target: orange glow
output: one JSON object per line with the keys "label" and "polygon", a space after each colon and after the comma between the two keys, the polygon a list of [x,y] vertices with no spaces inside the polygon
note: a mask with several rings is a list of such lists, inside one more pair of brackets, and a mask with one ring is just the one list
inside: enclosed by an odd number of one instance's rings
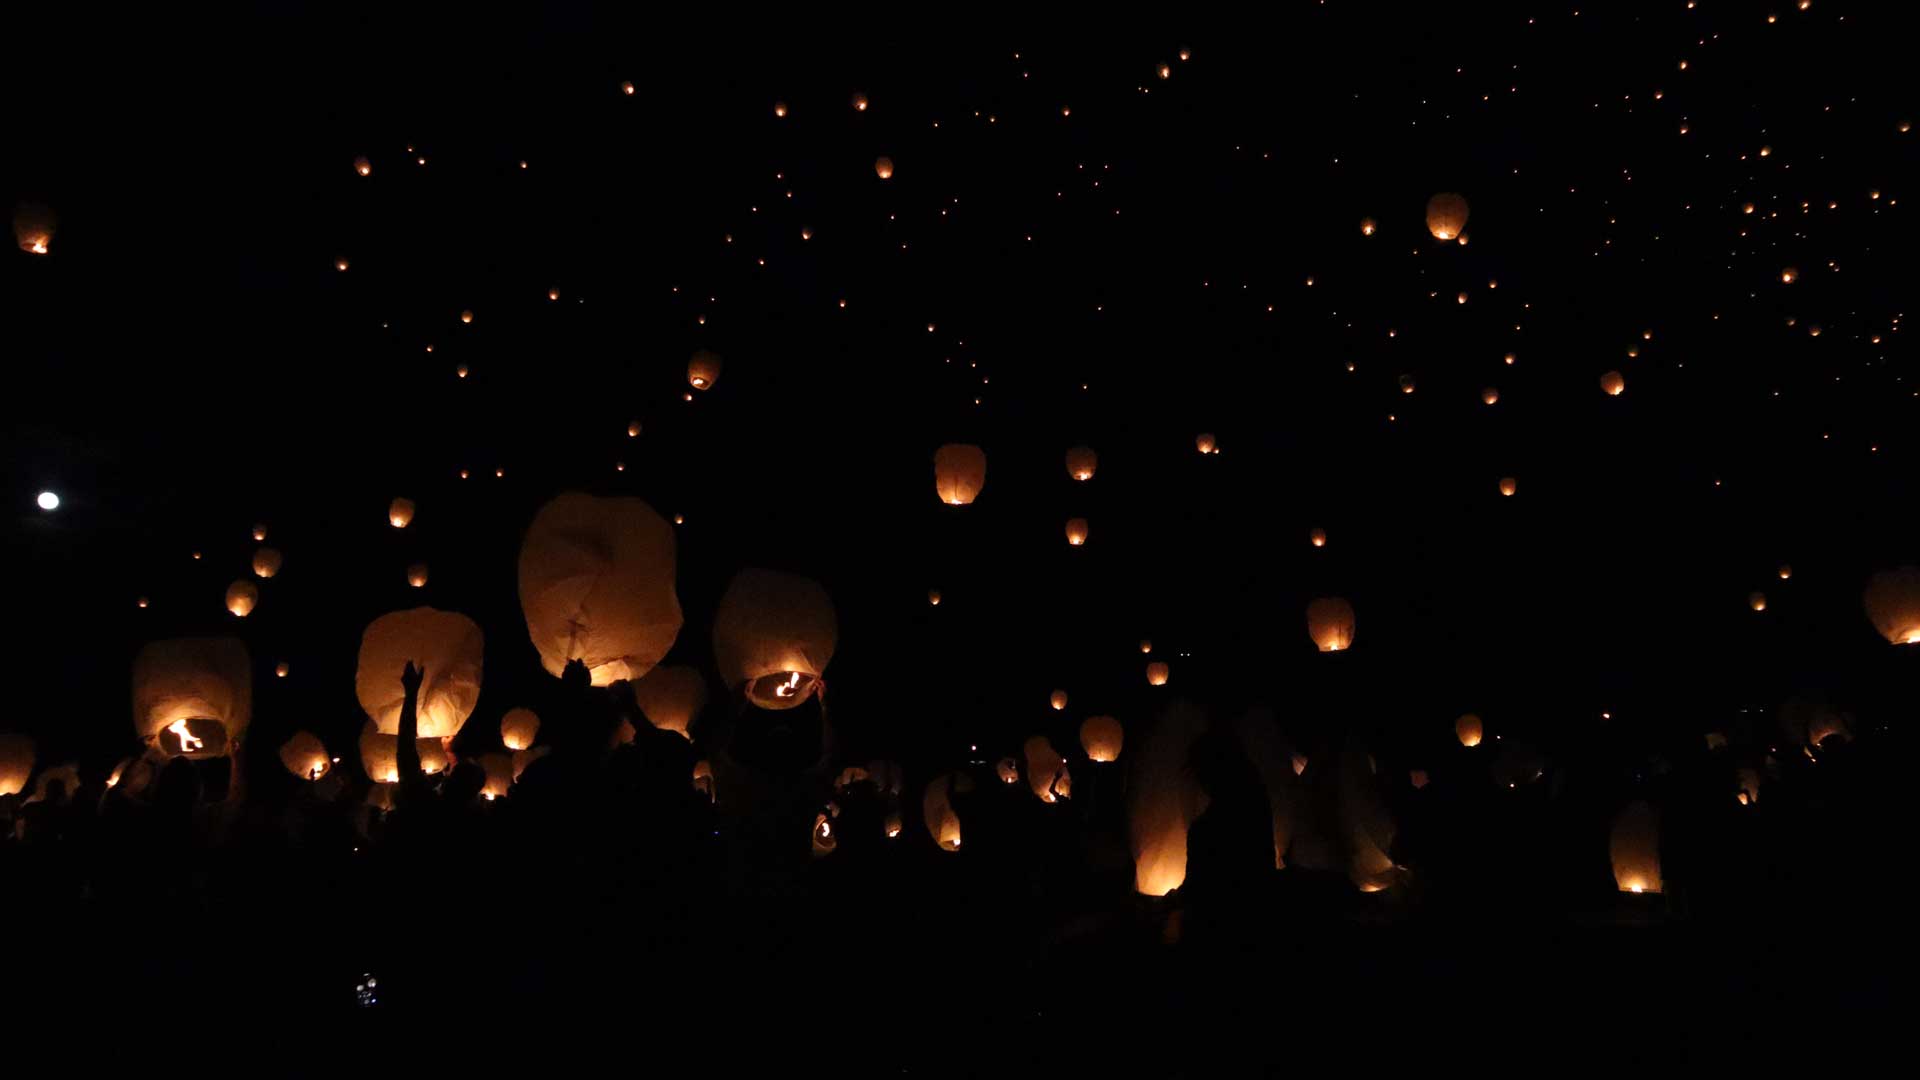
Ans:
{"label": "orange glow", "polygon": [[346,258],[340,257],[335,260],[334,265],[336,270],[340,272],[346,272],[349,268],[349,262]]}
{"label": "orange glow", "polygon": [[874,166],[876,174],[881,180],[890,180],[894,173],[894,163],[890,157],[881,156],[876,158]]}
{"label": "orange glow", "polygon": [[1306,616],[1309,635],[1321,652],[1343,651],[1351,647],[1356,633],[1356,620],[1354,611],[1350,603],[1341,598],[1323,597],[1311,601],[1307,607]]}
{"label": "orange glow", "polygon": [[1604,393],[1610,396],[1618,396],[1624,391],[1624,378],[1619,371],[1608,371],[1600,377],[1600,385]]}
{"label": "orange glow", "polygon": [[1089,534],[1087,521],[1082,518],[1073,518],[1066,523],[1065,532],[1068,543],[1072,546],[1082,546],[1086,541]]}
{"label": "orange glow", "polygon": [[1370,218],[1363,218],[1360,224],[1360,230],[1364,236],[1372,236],[1376,230],[1376,226],[1374,220]]}
{"label": "orange glow", "polygon": [[939,606],[942,597],[939,589],[929,589],[927,596],[928,602],[930,606]]}
{"label": "orange glow", "polygon": [[864,94],[856,93],[851,100],[852,107],[857,111],[862,112],[867,111],[869,104],[869,100]]}
{"label": "orange glow", "polygon": [[783,118],[787,116],[788,110],[787,105],[783,102],[776,101],[773,107],[774,115],[778,118]]}
{"label": "orange glow", "polygon": [[372,169],[371,164],[368,158],[363,156],[355,159],[354,168],[357,174],[363,177],[370,176]]}
{"label": "orange glow", "polygon": [[1213,433],[1202,433],[1196,436],[1195,443],[1197,450],[1203,455],[1213,454],[1218,450],[1217,442]]}
{"label": "orange glow", "polygon": [[1481,397],[1483,404],[1491,406],[1499,401],[1499,393],[1496,387],[1488,387],[1483,390]]}
{"label": "orange glow", "polygon": [[1463,715],[1456,721],[1455,728],[1456,736],[1462,745],[1470,748],[1480,745],[1484,736],[1484,729],[1481,719],[1475,714],[1469,713]]}
{"label": "orange glow", "polygon": [[1318,548],[1322,548],[1326,546],[1327,540],[1325,529],[1315,528],[1310,531],[1310,542],[1313,547]]}
{"label": "orange glow", "polygon": [[1517,490],[1517,482],[1515,478],[1509,477],[1504,477],[1499,481],[1498,488],[1502,496],[1511,496],[1515,494]]}
{"label": "orange glow", "polygon": [[181,754],[192,753],[201,750],[204,744],[202,740],[192,734],[189,729],[185,717],[173,722],[166,730],[177,737]]}
{"label": "orange glow", "polygon": [[1146,671],[1148,683],[1153,686],[1163,686],[1168,682],[1170,674],[1169,664],[1157,661],[1148,663]]}
{"label": "orange glow", "polygon": [[389,505],[389,522],[392,527],[398,529],[405,529],[411,522],[415,512],[415,507],[412,501],[403,497],[396,497]]}
{"label": "orange glow", "polygon": [[1142,639],[1139,643],[1139,651],[1143,654],[1151,654],[1153,646],[1150,639]]}
{"label": "orange glow", "polygon": [[1767,604],[1767,599],[1764,593],[1759,591],[1755,591],[1749,594],[1748,603],[1751,609],[1756,612],[1762,612],[1766,610]]}
{"label": "orange glow", "polygon": [[1051,708],[1056,711],[1060,711],[1065,709],[1068,702],[1068,696],[1066,691],[1057,689],[1051,693],[1049,700]]}

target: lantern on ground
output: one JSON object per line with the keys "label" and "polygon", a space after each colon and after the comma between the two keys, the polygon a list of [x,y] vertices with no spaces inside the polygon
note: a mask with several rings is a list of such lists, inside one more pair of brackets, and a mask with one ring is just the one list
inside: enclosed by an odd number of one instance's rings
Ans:
{"label": "lantern on ground", "polygon": [[666,655],[682,626],[682,613],[675,591],[675,544],[672,527],[646,503],[632,497],[603,498],[568,492],[547,503],[536,515],[523,542],[518,567],[519,597],[531,639],[547,672],[559,677],[571,660],[582,660],[595,687],[642,677]]}
{"label": "lantern on ground", "polygon": [[1483,723],[1476,714],[1467,713],[1457,719],[1454,729],[1459,742],[1465,747],[1476,747],[1482,742],[1484,735]]}
{"label": "lantern on ground", "polygon": [[986,455],[980,447],[967,444],[948,444],[939,448],[934,456],[936,492],[941,501],[949,505],[964,505],[972,503],[983,489],[986,475]]}
{"label": "lantern on ground", "polygon": [[412,500],[405,498],[396,498],[390,503],[388,517],[390,525],[397,529],[404,529],[412,522],[415,512],[415,505]]}
{"label": "lantern on ground", "polygon": [[1446,192],[1431,196],[1426,207],[1426,218],[1429,231],[1436,239],[1444,241],[1454,240],[1462,235],[1469,216],[1469,208],[1466,198],[1456,193]]}
{"label": "lantern on ground", "polygon": [[24,790],[31,776],[35,760],[35,749],[33,740],[27,735],[16,733],[0,733],[0,797],[17,795]]}
{"label": "lantern on ground", "polygon": [[1049,701],[1051,708],[1056,711],[1060,711],[1065,709],[1068,702],[1068,695],[1063,689],[1056,689],[1050,694]]}
{"label": "lantern on ground", "polygon": [[279,758],[288,771],[298,778],[311,781],[320,779],[331,769],[331,760],[323,743],[315,736],[309,732],[303,730],[295,732],[279,749]]}
{"label": "lantern on ground", "polygon": [[262,579],[270,579],[278,573],[283,563],[283,556],[278,550],[270,547],[262,547],[255,552],[252,561],[253,572]]}
{"label": "lantern on ground", "polygon": [[708,350],[699,350],[694,353],[688,363],[687,376],[689,384],[695,389],[704,391],[711,388],[717,381],[721,374],[722,360],[718,354]]}
{"label": "lantern on ground", "polygon": [[239,743],[250,720],[252,666],[245,646],[235,638],[175,638],[149,643],[136,657],[133,668],[133,718],[137,737],[165,755],[202,759],[226,755]]}
{"label": "lantern on ground", "polygon": [[1110,763],[1116,761],[1120,755],[1124,741],[1124,732],[1120,723],[1112,716],[1100,715],[1087,718],[1080,727],[1079,736],[1083,749],[1091,761],[1098,763]]}
{"label": "lantern on ground", "polygon": [[1644,801],[1634,801],[1626,806],[1614,820],[1610,838],[1610,852],[1615,880],[1620,891],[1632,893],[1660,893],[1662,889],[1659,849],[1658,817],[1652,807]]}
{"label": "lantern on ground", "polygon": [[539,716],[529,708],[516,707],[503,714],[500,723],[500,731],[502,742],[508,750],[518,751],[532,748],[541,723]]}
{"label": "lantern on ground", "polygon": [[940,849],[950,853],[957,852],[961,845],[961,831],[960,822],[951,805],[952,774],[943,774],[930,781],[923,795],[923,820],[930,835]]}
{"label": "lantern on ground", "polygon": [[1069,476],[1076,481],[1087,481],[1093,478],[1097,465],[1098,458],[1095,451],[1086,446],[1076,446],[1066,451],[1065,464]]}
{"label": "lantern on ground", "polygon": [[1356,633],[1355,613],[1350,603],[1341,598],[1318,598],[1309,603],[1306,614],[1308,634],[1321,652],[1343,651],[1351,647]]}
{"label": "lantern on ground", "polygon": [[676,733],[690,741],[690,725],[707,703],[707,682],[702,672],[695,668],[680,666],[660,666],[632,684],[632,691],[636,704],[655,728]]}
{"label": "lantern on ground", "polygon": [[1083,518],[1072,518],[1067,521],[1065,528],[1066,539],[1070,546],[1083,546],[1089,535],[1088,522]]}
{"label": "lantern on ground", "polygon": [[874,168],[877,176],[883,180],[889,180],[894,174],[894,164],[891,158],[886,156],[876,157]]}
{"label": "lantern on ground", "polygon": [[1869,578],[1863,597],[1866,614],[1877,630],[1890,642],[1896,644],[1920,644],[1920,569],[1902,567],[1895,570],[1877,572]]}
{"label": "lantern on ground", "polygon": [[258,588],[252,582],[241,580],[233,583],[226,591],[224,600],[227,610],[234,615],[243,618],[250,614],[257,604],[259,595]]}
{"label": "lantern on ground", "polygon": [[1205,728],[1205,717],[1197,709],[1184,704],[1171,707],[1150,730],[1133,757],[1127,790],[1129,839],[1135,862],[1135,888],[1141,895],[1163,896],[1182,885],[1187,874],[1187,829],[1205,807],[1207,799],[1196,783],[1189,765],[1193,742]]}
{"label": "lantern on ground", "polygon": [[1624,391],[1624,378],[1619,371],[1608,371],[1600,377],[1600,385],[1604,393],[1610,396],[1618,396]]}
{"label": "lantern on ground", "polygon": [[1156,686],[1162,686],[1167,683],[1170,675],[1169,665],[1165,662],[1155,661],[1148,664],[1146,670],[1146,675],[1149,685]]}
{"label": "lantern on ground", "polygon": [[721,600],[713,624],[714,653],[722,676],[729,687],[742,687],[748,700],[761,708],[779,710],[794,708],[816,692],[837,643],[837,616],[826,590],[811,579],[770,570],[746,569],[735,576]]}
{"label": "lantern on ground", "polygon": [[356,673],[356,692],[360,705],[382,733],[397,734],[406,694],[400,679],[409,662],[424,675],[416,703],[417,735],[423,738],[448,738],[457,734],[471,713],[480,693],[485,638],[476,622],[462,614],[420,607],[382,615],[370,623],[363,634]]}

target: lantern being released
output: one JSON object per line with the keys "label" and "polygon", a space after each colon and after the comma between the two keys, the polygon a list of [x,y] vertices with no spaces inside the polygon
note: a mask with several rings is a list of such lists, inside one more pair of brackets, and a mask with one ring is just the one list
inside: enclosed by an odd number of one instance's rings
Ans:
{"label": "lantern being released", "polygon": [[1068,772],[1065,760],[1044,735],[1034,735],[1024,742],[1023,748],[1029,785],[1035,796],[1045,803],[1053,803],[1068,796],[1070,790],[1067,779]]}
{"label": "lantern being released", "polygon": [[1615,880],[1620,891],[1634,893],[1660,893],[1662,889],[1659,849],[1658,817],[1652,807],[1644,801],[1636,801],[1627,805],[1614,821],[1610,838],[1610,852]]}
{"label": "lantern being released", "polygon": [[282,763],[294,776],[311,781],[320,779],[331,769],[331,760],[323,743],[309,731],[296,731],[280,748],[279,757]]}
{"label": "lantern being released", "polygon": [[952,809],[950,798],[953,774],[943,774],[930,781],[923,796],[923,820],[932,838],[940,849],[950,853],[957,852],[961,845],[961,829],[959,819]]}
{"label": "lantern being released", "polygon": [[1444,241],[1454,240],[1462,235],[1469,215],[1468,201],[1458,193],[1438,193],[1431,197],[1426,206],[1426,217],[1429,231],[1436,239]]}
{"label": "lantern being released", "polygon": [[721,674],[729,687],[742,687],[748,700],[763,709],[782,710],[796,707],[820,689],[820,682],[837,643],[837,616],[826,590],[811,579],[774,571],[749,568],[736,575],[721,600],[713,624],[714,651]]}
{"label": "lantern being released", "polygon": [[1920,644],[1920,568],[1902,567],[1895,570],[1877,572],[1870,577],[1864,592],[1863,599],[1867,616],[1881,635],[1893,644]]}
{"label": "lantern being released", "polygon": [[677,666],[664,666],[656,668],[632,684],[632,691],[637,705],[648,720],[658,729],[673,732],[690,740],[690,725],[707,703],[707,684],[704,675],[696,668]]}
{"label": "lantern being released", "polygon": [[243,618],[250,614],[258,602],[259,590],[251,581],[241,580],[233,583],[226,591],[224,600],[226,608],[231,614]]}
{"label": "lantern being released", "polygon": [[35,759],[34,741],[27,735],[15,733],[0,733],[0,797],[17,795],[24,790],[31,775]]}
{"label": "lantern being released", "polygon": [[485,637],[477,624],[463,614],[421,607],[383,615],[369,624],[363,635],[356,674],[356,692],[361,706],[382,733],[397,735],[405,694],[400,675],[410,662],[423,673],[417,701],[417,734],[424,739],[456,736],[472,711],[480,692]]}
{"label": "lantern being released", "polygon": [[1355,636],[1355,615],[1351,604],[1340,598],[1318,598],[1309,603],[1306,614],[1309,635],[1321,652],[1343,651],[1351,647]]}
{"label": "lantern being released", "polygon": [[645,503],[635,498],[601,498],[568,492],[548,503],[536,516],[523,543],[519,563],[519,593],[530,636],[546,670],[557,677],[574,658],[585,663],[595,687],[642,677],[664,657],[682,626],[682,613],[675,591],[675,542],[671,526]]}
{"label": "lantern being released", "polygon": [[523,707],[516,707],[503,714],[500,723],[500,731],[503,744],[510,750],[518,751],[530,748],[533,744],[541,723],[539,716],[531,710]]}
{"label": "lantern being released", "polygon": [[482,790],[482,796],[490,801],[508,794],[514,779],[514,758],[500,751],[480,755],[479,762],[486,774]]}
{"label": "lantern being released", "polygon": [[415,505],[412,500],[403,497],[393,499],[389,507],[388,519],[391,526],[397,529],[404,529],[412,522],[415,512]]}
{"label": "lantern being released", "polygon": [[1129,835],[1135,862],[1135,889],[1142,894],[1162,897],[1181,885],[1186,877],[1188,828],[1206,806],[1206,797],[1198,786],[1189,767],[1192,744],[1205,728],[1205,716],[1189,705],[1176,705],[1160,718],[1132,759],[1131,774],[1127,790]]}
{"label": "lantern being released", "polygon": [[966,444],[948,444],[939,448],[934,455],[934,466],[937,494],[941,501],[949,505],[964,505],[972,503],[984,487],[987,466],[986,455],[980,447]]}
{"label": "lantern being released", "polygon": [[1463,747],[1476,747],[1483,741],[1484,729],[1481,719],[1475,714],[1469,713],[1463,715],[1456,721],[1455,728],[1456,736]]}
{"label": "lantern being released", "polygon": [[1098,457],[1095,451],[1086,446],[1076,446],[1066,451],[1065,464],[1069,476],[1076,481],[1087,481],[1093,478],[1098,462]]}
{"label": "lantern being released", "polygon": [[717,381],[721,373],[722,361],[718,354],[708,350],[700,350],[695,352],[689,360],[687,376],[689,384],[695,389],[704,391],[711,388]]}
{"label": "lantern being released", "polygon": [[1124,741],[1124,732],[1120,723],[1112,716],[1101,715],[1087,718],[1080,727],[1079,735],[1082,746],[1091,761],[1098,763],[1108,763],[1116,761],[1120,755]]}
{"label": "lantern being released", "polygon": [[245,647],[237,638],[173,638],[150,643],[136,657],[133,669],[133,718],[137,737],[165,755],[200,759],[226,755],[240,742],[250,719],[252,665]]}

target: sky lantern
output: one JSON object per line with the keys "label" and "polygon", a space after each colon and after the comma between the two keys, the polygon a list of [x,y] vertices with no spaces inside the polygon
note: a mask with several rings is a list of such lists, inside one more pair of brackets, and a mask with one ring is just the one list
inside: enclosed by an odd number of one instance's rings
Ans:
{"label": "sky lantern", "polygon": [[349,260],[344,257],[337,257],[333,263],[337,272],[346,272],[350,266]]}
{"label": "sky lantern", "polygon": [[1068,696],[1065,690],[1059,689],[1055,689],[1050,695],[1049,701],[1051,708],[1057,711],[1061,711],[1066,708],[1068,701]]}
{"label": "sky lantern", "polygon": [[1011,785],[1018,782],[1020,774],[1018,761],[1012,757],[1002,757],[996,764],[995,768],[997,777],[1003,785]]}
{"label": "sky lantern", "polygon": [[987,463],[985,452],[978,446],[967,444],[946,444],[937,450],[934,456],[936,492],[941,501],[949,505],[964,505],[972,503],[984,487]]}
{"label": "sky lantern", "polygon": [[877,176],[883,180],[890,180],[894,173],[894,164],[891,158],[883,155],[876,158],[874,168]]}
{"label": "sky lantern", "polygon": [[1150,639],[1141,639],[1138,644],[1139,652],[1143,654],[1151,654],[1153,646]]}
{"label": "sky lantern", "polygon": [[1637,800],[1624,807],[1613,823],[1610,839],[1610,853],[1615,879],[1620,892],[1660,894],[1662,886],[1659,852],[1659,828],[1657,814],[1647,802]]}
{"label": "sky lantern", "polygon": [[1764,612],[1767,606],[1767,599],[1764,593],[1760,591],[1752,591],[1748,597],[1748,604],[1752,611],[1759,612]]}
{"label": "sky lantern", "polygon": [[1070,546],[1083,546],[1087,539],[1089,534],[1087,519],[1082,518],[1072,518],[1067,521],[1065,528],[1066,539]]}
{"label": "sky lantern", "polygon": [[371,175],[372,167],[369,159],[364,156],[356,158],[354,162],[354,170],[359,176],[366,177]]}
{"label": "sky lantern", "polygon": [[1363,218],[1360,223],[1360,230],[1364,236],[1372,236],[1376,230],[1376,225],[1373,219],[1369,218]]}
{"label": "sky lantern", "polygon": [[427,564],[423,562],[418,562],[408,565],[405,576],[410,586],[417,588],[423,587],[427,584],[429,573]]}
{"label": "sky lantern", "polygon": [[818,812],[815,816],[811,834],[812,854],[816,857],[823,857],[830,854],[837,848],[838,838],[833,829],[830,812]]}
{"label": "sky lantern", "polygon": [[1023,745],[1028,783],[1035,796],[1045,803],[1053,803],[1068,796],[1069,790],[1065,781],[1068,774],[1066,762],[1045,735],[1037,734],[1028,738]]}
{"label": "sky lantern", "polygon": [[1600,385],[1604,393],[1610,396],[1618,396],[1624,391],[1624,378],[1620,372],[1616,370],[1605,372],[1600,378]]}
{"label": "sky lantern", "polygon": [[714,778],[711,762],[706,759],[700,759],[695,762],[692,769],[691,778],[693,788],[706,796],[710,802],[715,799]]}
{"label": "sky lantern", "polygon": [[681,666],[658,666],[631,685],[636,704],[655,728],[676,733],[690,741],[690,726],[707,702],[707,682],[702,672],[696,668]]}
{"label": "sky lantern", "polygon": [[1215,436],[1211,433],[1201,433],[1195,437],[1196,450],[1203,455],[1214,454],[1218,448]]}
{"label": "sky lantern", "polygon": [[502,742],[508,750],[517,751],[528,749],[533,745],[541,723],[540,717],[532,710],[524,707],[517,707],[507,711],[500,720],[500,731]]}
{"label": "sky lantern", "polygon": [[1404,394],[1410,394],[1414,392],[1416,388],[1416,383],[1414,377],[1410,374],[1402,374],[1398,379],[1398,388]]}
{"label": "sky lantern", "polygon": [[930,606],[937,606],[941,603],[942,595],[940,590],[936,589],[929,589],[927,595],[928,602]]}
{"label": "sky lantern", "polygon": [[683,616],[675,590],[675,543],[672,527],[644,501],[629,497],[604,498],[568,492],[549,502],[537,513],[525,536],[518,564],[518,590],[529,635],[548,674],[560,676],[571,659],[583,661],[595,686],[639,678],[661,661],[677,637]]}
{"label": "sky lantern", "polygon": [[16,206],[14,217],[14,229],[19,249],[30,254],[45,255],[49,253],[51,240],[55,230],[56,218],[52,211],[43,205],[32,203],[22,203]]}
{"label": "sky lantern", "polygon": [[1148,664],[1146,670],[1146,675],[1149,685],[1156,686],[1163,686],[1168,682],[1170,674],[1169,666],[1166,662],[1155,661]]}
{"label": "sky lantern", "polygon": [[481,793],[484,798],[490,801],[509,795],[514,778],[514,758],[503,752],[492,752],[480,755],[478,762],[486,774]]}
{"label": "sky lantern", "polygon": [[252,559],[252,569],[257,576],[263,579],[271,578],[277,574],[283,563],[283,555],[276,549],[265,546],[256,551]]}
{"label": "sky lantern", "polygon": [[1389,855],[1397,826],[1375,782],[1375,760],[1351,740],[1340,755],[1338,775],[1338,807],[1348,846],[1348,877],[1361,893],[1375,893],[1391,888],[1401,880],[1402,872]]}
{"label": "sky lantern", "polygon": [[1141,746],[1131,757],[1131,769],[1127,789],[1129,838],[1135,862],[1135,889],[1148,896],[1164,896],[1182,885],[1186,875],[1188,827],[1207,805],[1190,769],[1191,747],[1206,725],[1204,715],[1192,706],[1181,704],[1171,707],[1149,731]]}
{"label": "sky lantern", "polygon": [[1498,490],[1502,496],[1513,496],[1517,490],[1517,480],[1512,477],[1502,477],[1498,483]]}
{"label": "sky lantern", "polygon": [[390,503],[388,515],[389,522],[392,527],[398,529],[407,528],[413,520],[415,513],[415,505],[411,499],[397,497]]}
{"label": "sky lantern", "polygon": [[773,107],[774,115],[778,118],[783,118],[787,116],[788,112],[788,107],[784,102],[776,101]]}
{"label": "sky lantern", "polygon": [[853,108],[857,111],[862,112],[867,111],[869,104],[867,96],[862,93],[856,93],[852,95],[851,102]]}
{"label": "sky lantern", "polygon": [[636,92],[636,85],[631,81],[623,81],[621,85],[622,93],[628,96],[633,96]]}
{"label": "sky lantern", "polygon": [[244,618],[250,614],[257,604],[259,597],[259,591],[256,585],[243,579],[233,582],[226,591],[224,600],[227,610],[235,616]]}
{"label": "sky lantern", "polygon": [[382,734],[397,734],[405,693],[400,677],[409,662],[424,675],[417,699],[417,734],[424,739],[456,736],[471,713],[480,693],[485,640],[479,625],[463,614],[419,607],[381,615],[364,630],[358,657],[355,686],[360,705]]}
{"label": "sky lantern", "polygon": [[1780,274],[1780,279],[1782,284],[1791,284],[1797,281],[1799,275],[1797,269],[1793,267],[1785,267]]}
{"label": "sky lantern", "polygon": [[1455,734],[1462,746],[1471,748],[1481,744],[1484,734],[1484,728],[1481,720],[1476,714],[1468,713],[1458,718],[1454,726]]}
{"label": "sky lantern", "polygon": [[1097,466],[1098,458],[1095,451],[1085,446],[1074,446],[1067,451],[1065,457],[1066,470],[1071,478],[1077,481],[1087,481],[1093,478]]}
{"label": "sky lantern", "polygon": [[428,738],[416,739],[416,752],[419,758],[422,773],[429,775],[440,775],[451,769],[453,760],[447,746],[447,740]]}
{"label": "sky lantern", "polygon": [[1877,572],[1870,577],[1863,595],[1864,606],[1869,619],[1881,634],[1894,644],[1920,644],[1920,571],[1912,567],[1902,567],[1895,570]]}
{"label": "sky lantern", "polygon": [[473,312],[469,309],[465,309],[459,314],[459,319],[462,324],[472,324],[474,317]]}
{"label": "sky lantern", "polygon": [[1426,219],[1430,233],[1438,240],[1447,241],[1462,237],[1468,217],[1469,211],[1467,200],[1458,193],[1438,193],[1429,199],[1426,208]]}
{"label": "sky lantern", "polygon": [[721,374],[722,360],[718,353],[703,349],[695,352],[689,360],[687,372],[688,383],[695,389],[704,391],[711,388],[717,381]]}
{"label": "sky lantern", "polygon": [[1310,531],[1309,537],[1311,546],[1318,548],[1326,547],[1327,537],[1325,530],[1320,528],[1315,528]]}
{"label": "sky lantern", "polygon": [[29,736],[17,733],[0,733],[0,797],[17,795],[26,788],[34,766],[35,758],[34,742]]}
{"label": "sky lantern", "polygon": [[792,709],[820,690],[824,670],[832,658],[837,641],[837,615],[827,591],[812,579],[770,570],[748,568],[737,573],[720,600],[713,624],[714,655],[727,686],[743,688],[748,701],[762,708],[776,710]]}
{"label": "sky lantern", "polygon": [[560,298],[560,292],[557,287],[551,287],[547,292],[548,299],[551,301],[558,301]]}
{"label": "sky lantern", "polygon": [[150,643],[139,652],[133,664],[133,720],[137,737],[166,756],[183,756],[196,759],[226,756],[241,740],[251,718],[251,662],[244,644],[232,637],[166,639]]}
{"label": "sky lantern", "polygon": [[290,664],[284,660],[276,663],[275,668],[275,672],[276,677],[284,678],[288,676],[290,672]]}
{"label": "sky lantern", "polygon": [[1786,564],[1782,564],[1778,570],[1778,577],[1782,580],[1787,580],[1791,578],[1792,574],[1792,569],[1790,565]]}
{"label": "sky lantern", "polygon": [[1499,401],[1499,394],[1498,389],[1490,386],[1482,390],[1481,399],[1483,404],[1491,406]]}
{"label": "sky lantern", "polygon": [[1112,716],[1101,715],[1088,717],[1080,727],[1079,736],[1083,749],[1091,761],[1098,763],[1111,763],[1119,758],[1124,742],[1124,731],[1120,723]]}
{"label": "sky lantern", "polygon": [[956,775],[964,782],[965,774],[943,774],[930,781],[923,795],[923,820],[930,835],[941,850],[951,853],[957,852],[961,845],[961,830],[959,818],[952,809],[950,796]]}
{"label": "sky lantern", "polygon": [[1340,598],[1318,598],[1309,603],[1306,614],[1309,636],[1322,652],[1342,651],[1351,647],[1355,636],[1355,614],[1350,602]]}

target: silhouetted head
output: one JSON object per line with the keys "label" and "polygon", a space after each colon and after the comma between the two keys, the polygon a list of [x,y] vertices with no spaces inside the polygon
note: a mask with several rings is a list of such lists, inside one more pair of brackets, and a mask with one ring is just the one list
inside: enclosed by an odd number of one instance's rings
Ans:
{"label": "silhouetted head", "polygon": [[470,802],[477,798],[485,784],[486,776],[485,770],[478,763],[471,761],[462,761],[451,770],[443,789],[444,796],[455,805]]}
{"label": "silhouetted head", "polygon": [[191,761],[183,757],[175,757],[162,769],[154,787],[153,803],[162,810],[175,811],[188,810],[199,801],[201,789],[198,773]]}
{"label": "silhouetted head", "polygon": [[1260,787],[1259,778],[1238,740],[1225,730],[1210,730],[1196,739],[1191,747],[1189,759],[1198,782],[1211,798],[1232,799],[1249,794]]}

